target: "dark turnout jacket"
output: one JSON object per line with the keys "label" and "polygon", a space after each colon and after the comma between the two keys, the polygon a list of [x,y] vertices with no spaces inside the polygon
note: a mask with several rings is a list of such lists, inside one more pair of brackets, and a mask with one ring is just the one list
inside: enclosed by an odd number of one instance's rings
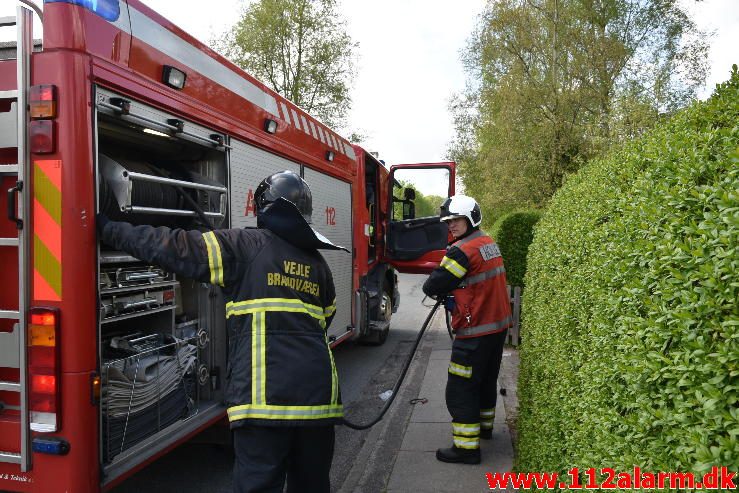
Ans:
{"label": "dark turnout jacket", "polygon": [[336,370],[326,332],[336,310],[334,285],[329,267],[315,248],[299,248],[267,229],[231,229],[208,232],[173,230],[165,227],[135,226],[120,222],[109,222],[104,226],[102,240],[143,260],[160,266],[181,276],[221,286],[225,297],[229,345],[226,398],[231,426],[236,427],[246,423],[269,426],[311,426],[338,423],[343,416]]}

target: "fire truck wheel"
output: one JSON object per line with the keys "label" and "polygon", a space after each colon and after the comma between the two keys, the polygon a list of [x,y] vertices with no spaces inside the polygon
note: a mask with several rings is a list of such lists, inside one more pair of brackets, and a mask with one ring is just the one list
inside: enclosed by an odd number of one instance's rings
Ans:
{"label": "fire truck wheel", "polygon": [[[383,292],[380,301],[380,305],[378,309],[378,319],[372,323],[369,332],[360,342],[365,345],[374,346],[379,346],[385,343],[389,333],[389,329],[392,312],[392,293],[389,284],[385,283],[383,287]],[[372,328],[373,325],[383,327],[380,329]]]}

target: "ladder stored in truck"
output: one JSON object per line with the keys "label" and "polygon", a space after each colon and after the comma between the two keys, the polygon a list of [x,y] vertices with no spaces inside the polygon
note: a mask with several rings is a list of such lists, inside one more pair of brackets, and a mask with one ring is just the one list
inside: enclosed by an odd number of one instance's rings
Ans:
{"label": "ladder stored in truck", "polygon": [[[28,471],[31,465],[27,370],[26,361],[26,333],[29,298],[29,225],[25,222],[30,213],[29,174],[30,152],[28,146],[28,95],[30,84],[30,62],[33,45],[32,30],[33,12],[20,4],[17,9],[17,17],[0,18],[0,27],[16,26],[17,36],[16,70],[17,74],[16,90],[0,91],[0,105],[11,110],[0,115],[0,148],[17,148],[17,162],[0,164],[0,181],[7,192],[6,217],[0,217],[0,258],[4,267],[0,270],[0,288],[2,292],[0,308],[0,395],[16,394],[18,399],[12,399],[13,404],[4,404],[0,396],[0,420],[4,426],[17,421],[17,433],[5,434],[0,444],[0,462],[20,464],[21,471]],[[9,436],[19,438],[11,444],[5,441]],[[12,267],[17,262],[17,269]]]}

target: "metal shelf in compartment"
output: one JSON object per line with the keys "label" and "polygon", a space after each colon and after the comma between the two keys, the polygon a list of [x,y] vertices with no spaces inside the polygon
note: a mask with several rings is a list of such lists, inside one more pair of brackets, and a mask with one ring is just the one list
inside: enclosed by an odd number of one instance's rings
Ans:
{"label": "metal shelf in compartment", "polygon": [[132,263],[141,262],[141,260],[128,254],[124,252],[116,251],[106,251],[100,253],[100,264]]}
{"label": "metal shelf in compartment", "polygon": [[160,312],[177,308],[176,291],[179,283],[173,274],[157,267],[144,265],[129,266],[102,270],[100,277],[100,306],[102,323],[106,323]]}
{"label": "metal shelf in compartment", "polygon": [[179,286],[179,281],[165,281],[163,282],[158,282],[141,286],[142,285],[124,287],[116,288],[104,288],[100,290],[101,295],[114,294],[137,291],[142,291],[142,288],[151,289],[171,287],[174,288]]}
{"label": "metal shelf in compartment", "polygon": [[99,283],[100,290],[126,288],[130,287],[144,289],[154,284],[172,282],[176,281],[175,275],[157,266],[138,263],[136,264],[117,267],[106,267],[101,269]]}
{"label": "metal shelf in compartment", "polygon": [[175,310],[177,307],[177,305],[170,305],[157,308],[143,311],[133,312],[127,314],[115,316],[103,319],[99,323],[104,324],[139,317],[145,316],[157,313],[165,312],[171,310]]}

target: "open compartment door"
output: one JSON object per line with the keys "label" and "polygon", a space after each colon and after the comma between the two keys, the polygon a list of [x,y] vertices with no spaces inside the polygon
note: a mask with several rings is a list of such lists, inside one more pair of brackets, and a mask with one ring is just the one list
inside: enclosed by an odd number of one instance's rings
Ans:
{"label": "open compartment door", "polygon": [[446,223],[440,221],[440,206],[447,197],[454,195],[455,173],[455,163],[451,162],[437,163],[405,164],[392,166],[390,170],[388,190],[388,217],[385,260],[401,272],[410,273],[429,273],[438,265],[445,253],[448,242],[448,229]]}

